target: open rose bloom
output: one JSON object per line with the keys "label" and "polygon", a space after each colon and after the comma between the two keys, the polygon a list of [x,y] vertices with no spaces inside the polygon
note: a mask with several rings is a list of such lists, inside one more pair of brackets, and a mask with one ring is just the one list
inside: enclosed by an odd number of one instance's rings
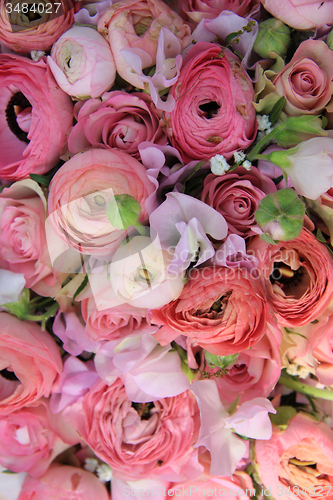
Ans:
{"label": "open rose bloom", "polygon": [[217,498],[223,500],[333,500],[333,198],[333,0],[59,0],[0,0],[0,500],[167,500],[173,497]]}

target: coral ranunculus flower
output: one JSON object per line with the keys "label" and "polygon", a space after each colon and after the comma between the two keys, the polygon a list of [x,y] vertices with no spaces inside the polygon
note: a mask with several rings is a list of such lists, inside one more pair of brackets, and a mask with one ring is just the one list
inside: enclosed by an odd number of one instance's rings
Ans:
{"label": "coral ranunculus flower", "polygon": [[333,287],[333,260],[328,250],[308,230],[303,229],[299,237],[290,241],[280,242],[276,245],[269,245],[259,238],[255,238],[250,244],[249,248],[259,260],[259,272],[262,283],[266,289],[268,302],[275,312],[278,323],[282,326],[292,327],[305,325],[319,317],[325,310],[332,299]]}
{"label": "coral ranunculus flower", "polygon": [[255,139],[257,131],[257,124],[255,111],[252,103],[254,96],[253,85],[245,70],[241,66],[239,58],[228,49],[212,43],[200,42],[191,49],[185,58],[177,83],[172,87],[171,93],[177,102],[172,112],[166,114],[169,135],[172,145],[178,149],[185,162],[196,159],[203,160],[208,160],[217,154],[223,155],[226,159],[230,159],[235,151],[248,148]]}
{"label": "coral ranunculus flower", "polygon": [[208,267],[199,269],[192,269],[190,277],[179,298],[157,310],[152,311],[152,323],[164,326],[154,335],[163,346],[180,335],[191,338],[207,351],[219,356],[231,355],[245,350],[257,344],[266,332],[269,318],[269,310],[259,281],[254,279],[244,270],[219,267]]}

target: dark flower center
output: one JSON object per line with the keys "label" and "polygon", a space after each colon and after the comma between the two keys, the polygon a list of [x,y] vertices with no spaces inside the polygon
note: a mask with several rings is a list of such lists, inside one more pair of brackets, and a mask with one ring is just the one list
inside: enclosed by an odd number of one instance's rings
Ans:
{"label": "dark flower center", "polygon": [[274,262],[274,268],[270,276],[270,280],[272,284],[277,283],[284,289],[289,289],[297,286],[301,281],[304,273],[304,269],[301,265],[297,270],[293,270],[287,265],[283,262]]}
{"label": "dark flower center", "polygon": [[147,403],[137,403],[133,402],[132,405],[132,406],[137,412],[142,420],[149,420],[150,416],[151,416],[150,411],[155,406],[153,402]]}
{"label": "dark flower center", "polygon": [[12,381],[17,381],[20,379],[18,379],[13,371],[10,371],[6,369],[4,369],[0,371],[0,375],[7,380]]}
{"label": "dark flower center", "polygon": [[209,119],[213,118],[218,112],[220,108],[220,105],[215,101],[212,101],[199,105],[199,109],[200,109],[202,113],[200,113],[201,116],[206,118]]}
{"label": "dark flower center", "polygon": [[20,127],[17,122],[17,115],[25,109],[31,107],[31,104],[22,92],[17,92],[19,93],[14,94],[8,103],[5,112],[7,122],[8,126],[11,131],[19,140],[29,143],[28,133],[23,131]]}
{"label": "dark flower center", "polygon": [[211,307],[209,312],[213,312],[221,313],[223,314],[227,306],[228,302],[229,299],[232,294],[232,290],[226,292],[226,293],[213,303]]}

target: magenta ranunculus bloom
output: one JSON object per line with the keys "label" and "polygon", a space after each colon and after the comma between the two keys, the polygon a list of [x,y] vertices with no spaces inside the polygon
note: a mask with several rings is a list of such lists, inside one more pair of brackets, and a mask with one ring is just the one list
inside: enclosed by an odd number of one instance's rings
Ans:
{"label": "magenta ranunculus bloom", "polygon": [[44,174],[53,168],[57,163],[61,154],[65,152],[67,141],[67,134],[73,122],[73,105],[70,97],[59,88],[53,77],[49,68],[43,60],[36,62],[20,56],[5,54],[0,54],[0,147],[1,151],[0,164],[0,179],[13,181],[29,177],[29,173]]}
{"label": "magenta ranunculus bloom", "polygon": [[239,58],[228,49],[212,43],[200,42],[195,45],[186,56],[176,85],[172,86],[171,93],[176,101],[175,109],[170,113],[166,113],[166,119],[168,126],[168,135],[173,146],[179,150],[185,162],[196,159],[201,160],[208,160],[217,154],[223,155],[226,159],[230,159],[235,151],[248,148],[255,139],[257,131],[256,113],[252,103],[254,96],[254,91],[252,83],[246,72],[242,67]]}

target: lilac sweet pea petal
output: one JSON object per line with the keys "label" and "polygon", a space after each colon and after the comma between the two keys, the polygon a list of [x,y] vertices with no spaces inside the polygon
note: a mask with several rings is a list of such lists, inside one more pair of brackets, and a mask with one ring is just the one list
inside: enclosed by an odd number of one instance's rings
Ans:
{"label": "lilac sweet pea petal", "polygon": [[245,240],[240,236],[235,234],[231,234],[223,244],[217,249],[212,261],[216,265],[232,268],[233,267],[238,267],[243,268],[249,271],[258,267],[259,260],[255,256],[251,255],[247,255],[246,251],[246,247]]}
{"label": "lilac sweet pea petal", "polygon": [[171,350],[171,345],[161,347],[150,332],[120,340],[109,342],[102,346],[95,357],[95,364],[97,372],[104,381],[110,385],[118,376],[123,380],[127,395],[131,401],[143,403],[153,401],[165,397],[175,396],[189,389],[189,383],[188,379],[181,369],[181,361],[177,353]]}
{"label": "lilac sweet pea petal", "polygon": [[194,382],[191,386],[191,390],[194,394],[197,400],[200,411],[201,425],[198,440],[194,447],[203,446],[210,451],[211,457],[211,466],[210,473],[215,476],[231,476],[235,470],[238,462],[242,459],[246,452],[246,445],[242,440],[233,434],[231,430],[225,428],[225,420],[230,416],[221,403],[216,383],[213,379]]}
{"label": "lilac sweet pea petal", "polygon": [[106,9],[112,5],[112,0],[103,0],[105,1],[95,2],[87,5],[78,11],[74,16],[75,23],[81,24],[86,25],[84,24],[93,25],[97,27],[98,21],[102,14]]}
{"label": "lilac sweet pea petal", "polygon": [[63,313],[59,312],[56,317],[53,326],[53,331],[61,340],[64,344],[63,349],[73,356],[79,356],[83,351],[94,352],[97,350],[99,343],[89,338],[85,332],[85,327],[74,312],[70,313]]}
{"label": "lilac sweet pea petal", "polygon": [[174,248],[175,257],[170,267],[170,272],[180,272],[187,268],[193,259],[200,246],[199,263],[201,264],[213,256],[215,252],[214,249],[206,235],[208,234],[217,240],[221,240],[225,238],[227,234],[227,224],[223,216],[211,207],[204,203],[190,196],[180,193],[168,193],[165,200],[150,216],[150,224],[151,230],[156,231],[162,248]]}
{"label": "lilac sweet pea petal", "polygon": [[268,413],[276,413],[276,411],[269,400],[261,397],[243,403],[234,414],[225,420],[225,427],[230,429],[233,428],[236,432],[249,438],[267,440],[271,438],[272,434],[272,425]]}

